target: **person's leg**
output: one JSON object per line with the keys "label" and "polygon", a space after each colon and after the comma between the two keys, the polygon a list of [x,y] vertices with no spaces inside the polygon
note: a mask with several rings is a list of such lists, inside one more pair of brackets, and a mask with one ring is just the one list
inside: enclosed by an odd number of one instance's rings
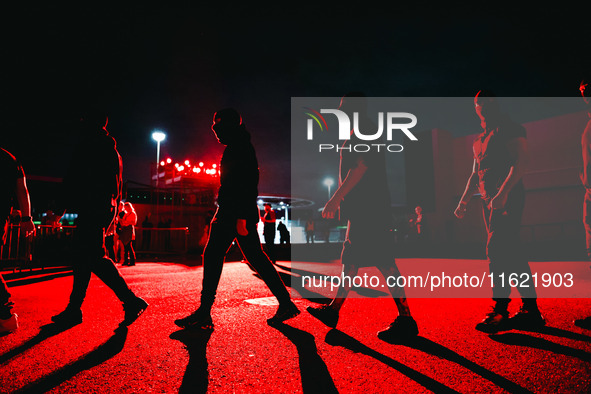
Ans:
{"label": "person's leg", "polygon": [[[405,289],[394,285],[389,285],[388,288],[391,295],[395,302],[398,312],[399,316],[411,316],[411,314],[405,294]],[[400,276],[400,273],[394,261],[393,264],[389,266],[382,266],[378,267],[383,276],[387,283],[392,281],[388,281],[388,278],[394,278]]]}
{"label": "person's leg", "polygon": [[9,301],[11,296],[8,290],[6,283],[0,274],[0,319],[9,319],[11,316],[12,302]]}
{"label": "person's leg", "polygon": [[249,223],[247,227],[248,233],[246,236],[238,236],[237,239],[239,246],[245,257],[280,303],[291,303],[291,298],[289,293],[267,254],[263,251],[257,231],[255,223]]}
{"label": "person's leg", "polygon": [[134,240],[131,240],[129,243],[129,265],[134,266],[136,262],[136,256],[134,246]]}
{"label": "person's leg", "polygon": [[176,325],[183,328],[194,328],[210,330],[213,329],[213,322],[211,316],[211,311],[216,295],[217,289],[223,268],[224,258],[228,250],[236,236],[236,225],[235,220],[225,221],[214,217],[209,228],[209,237],[203,255],[203,277],[199,308],[191,314],[183,318],[174,320]]}

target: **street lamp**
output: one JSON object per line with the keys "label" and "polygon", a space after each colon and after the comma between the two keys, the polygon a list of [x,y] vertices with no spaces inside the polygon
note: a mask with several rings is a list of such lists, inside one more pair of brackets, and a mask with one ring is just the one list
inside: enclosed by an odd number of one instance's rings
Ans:
{"label": "street lamp", "polygon": [[160,154],[160,143],[166,138],[166,134],[160,131],[154,131],[152,134],[152,139],[156,141],[157,143],[157,150],[156,171],[156,187],[158,187],[159,181],[159,166],[160,158],[159,160]]}
{"label": "street lamp", "polygon": [[325,178],[323,182],[326,187],[327,185],[328,191],[328,199],[330,199],[331,195],[331,188],[334,184],[334,180],[332,178],[328,177],[326,178]]}

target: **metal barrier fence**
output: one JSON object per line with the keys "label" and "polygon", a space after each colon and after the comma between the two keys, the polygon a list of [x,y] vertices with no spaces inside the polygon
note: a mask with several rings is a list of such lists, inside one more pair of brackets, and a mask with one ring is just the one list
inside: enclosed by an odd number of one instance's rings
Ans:
{"label": "metal barrier fence", "polygon": [[[0,261],[4,267],[11,266],[15,269],[25,269],[31,266],[33,262],[40,263],[42,267],[57,262],[63,265],[73,247],[73,236],[76,230],[76,226],[62,226],[36,225],[36,235],[26,238],[19,225],[9,224],[5,244],[0,246]],[[136,239],[134,243],[136,253],[157,254],[186,254],[189,247],[189,232],[188,227],[172,228],[146,228],[136,227]]]}

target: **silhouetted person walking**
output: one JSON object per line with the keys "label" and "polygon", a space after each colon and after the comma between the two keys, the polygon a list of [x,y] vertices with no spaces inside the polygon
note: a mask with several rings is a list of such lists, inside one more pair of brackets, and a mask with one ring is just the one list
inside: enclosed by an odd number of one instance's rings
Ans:
{"label": "silhouetted person walking", "polygon": [[[484,130],[476,139],[473,145],[474,162],[472,172],[467,182],[464,192],[454,213],[460,219],[464,217],[468,203],[475,192],[480,191],[487,234],[487,254],[490,272],[494,274],[493,287],[493,296],[494,306],[481,322],[477,324],[476,329],[488,333],[492,333],[512,327],[519,328],[532,328],[543,326],[545,322],[537,306],[536,294],[529,264],[521,247],[520,236],[520,226],[525,203],[525,192],[522,178],[525,171],[527,159],[527,142],[525,129],[500,111],[496,97],[491,92],[479,91],[474,100],[475,110],[481,121],[481,126]],[[508,283],[511,274],[519,279],[518,289],[523,301],[520,311],[509,319],[508,310],[511,287]],[[502,282],[501,273],[506,278]]]}
{"label": "silhouetted person walking", "polygon": [[289,245],[290,243],[290,234],[288,229],[286,225],[281,221],[280,221],[277,227],[277,231],[279,232],[280,236],[280,244],[285,244]]}
{"label": "silhouetted person walking", "polygon": [[[385,156],[383,151],[357,152],[350,147],[361,141],[352,133],[351,138],[344,143],[341,151],[339,174],[339,186],[322,211],[323,218],[333,219],[340,208],[342,218],[348,220],[346,237],[343,246],[341,257],[343,267],[342,278],[351,278],[351,281],[342,280],[336,295],[330,304],[318,308],[308,307],[308,312],[330,327],[336,327],[340,310],[351,288],[351,282],[358,272],[359,267],[376,266],[384,277],[398,277],[400,274],[395,263],[392,232],[391,203],[386,174]],[[378,333],[380,339],[390,342],[416,336],[418,332],[418,327],[410,312],[403,288],[393,286],[388,288],[397,306],[398,315],[389,327]],[[360,128],[368,125],[365,97],[360,93],[352,93],[343,97],[339,109],[348,114],[352,120],[354,111],[359,114]]]}
{"label": "silhouetted person walking", "polygon": [[82,320],[81,307],[85,297],[92,272],[107,285],[123,303],[123,308],[125,312],[124,325],[132,323],[149,305],[133,293],[119,273],[112,260],[107,256],[104,243],[105,231],[114,220],[121,197],[122,180],[121,175],[121,158],[116,148],[116,143],[106,130],[108,118],[100,112],[90,112],[83,117],[80,127],[80,135],[68,172],[64,178],[63,203],[67,209],[78,213],[77,227],[75,231],[75,243],[73,255],[74,281],[69,303],[65,310],[51,319],[56,323],[70,325],[79,324]]}
{"label": "silhouetted person walking", "polygon": [[214,329],[211,312],[223,267],[225,254],[235,239],[245,257],[279,301],[279,307],[275,315],[267,320],[268,324],[276,324],[298,315],[300,311],[291,300],[289,293],[267,255],[263,252],[257,230],[259,212],[257,204],[259,173],[255,151],[250,141],[250,135],[242,123],[240,115],[233,109],[225,109],[215,113],[213,121],[212,130],[221,144],[226,145],[221,161],[220,172],[220,186],[218,194],[218,208],[210,226],[210,233],[203,257],[203,282],[200,307],[192,314],[184,318],[175,320],[175,324],[184,328]]}
{"label": "silhouetted person walking", "polygon": [[[591,261],[591,88],[589,85],[591,79],[587,78],[581,81],[579,89],[587,108],[589,119],[582,135],[582,146],[583,168],[581,174],[581,180],[585,188],[585,192],[583,212],[583,218],[586,234],[586,246],[587,256]],[[583,319],[577,319],[574,325],[587,329],[591,329],[591,316]]]}
{"label": "silhouetted person walking", "polygon": [[[26,183],[26,178],[23,169],[14,156],[4,149],[0,148],[0,175],[2,183],[6,189],[0,195],[0,224],[1,228],[0,235],[0,246],[5,244],[8,228],[10,211],[15,202],[18,204],[22,215],[20,223],[21,229],[27,237],[35,235],[35,228],[31,216],[31,207],[29,195]],[[10,299],[11,295],[3,278],[0,274],[0,333],[11,332],[18,328],[17,314],[12,313],[12,308],[14,304]]]}

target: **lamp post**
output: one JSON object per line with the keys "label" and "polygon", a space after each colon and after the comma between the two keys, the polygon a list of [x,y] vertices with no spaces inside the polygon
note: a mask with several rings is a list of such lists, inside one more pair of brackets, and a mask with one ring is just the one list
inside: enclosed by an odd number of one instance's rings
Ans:
{"label": "lamp post", "polygon": [[166,137],[166,136],[163,132],[159,131],[154,131],[152,134],[152,139],[156,141],[157,143],[157,150],[156,171],[156,187],[158,187],[159,183],[159,173],[160,151],[160,144]]}
{"label": "lamp post", "polygon": [[331,193],[331,188],[334,184],[334,180],[332,178],[328,177],[324,179],[323,183],[328,189],[328,198],[330,201]]}

